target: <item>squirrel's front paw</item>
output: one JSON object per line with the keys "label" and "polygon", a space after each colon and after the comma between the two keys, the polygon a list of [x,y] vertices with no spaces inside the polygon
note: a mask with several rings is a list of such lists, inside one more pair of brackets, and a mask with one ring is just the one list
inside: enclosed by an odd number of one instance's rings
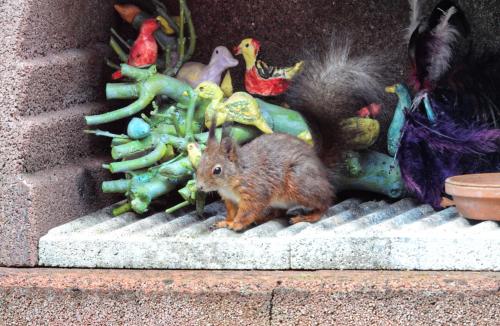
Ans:
{"label": "squirrel's front paw", "polygon": [[214,224],[213,223],[212,229],[227,228],[229,224],[228,223],[226,220],[223,220],[218,222]]}
{"label": "squirrel's front paw", "polygon": [[291,219],[290,217],[289,222],[291,225],[296,224],[302,222],[304,222],[303,218],[301,216],[297,216],[292,218]]}

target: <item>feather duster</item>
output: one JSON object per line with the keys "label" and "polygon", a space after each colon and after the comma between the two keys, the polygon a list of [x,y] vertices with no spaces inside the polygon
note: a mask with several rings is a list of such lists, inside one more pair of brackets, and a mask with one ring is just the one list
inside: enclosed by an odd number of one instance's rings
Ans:
{"label": "feather duster", "polygon": [[409,55],[412,66],[413,74],[411,82],[416,90],[432,88],[447,74],[455,54],[458,50],[457,45],[459,39],[467,36],[469,31],[468,24],[460,8],[449,1],[441,1],[433,11],[429,19],[425,22],[421,22],[413,32],[410,38],[409,47]]}
{"label": "feather duster", "polygon": [[491,129],[487,127],[475,124],[458,124],[441,112],[434,123],[430,122],[426,115],[417,111],[413,111],[406,114],[406,123],[397,156],[403,178],[407,187],[411,191],[422,201],[431,205],[436,209],[440,209],[441,196],[444,191],[444,182],[448,177],[467,173],[495,172],[500,170],[500,129]]}
{"label": "feather duster", "polygon": [[424,26],[421,26],[422,18],[421,8],[421,4],[419,0],[409,0],[410,12],[410,24],[406,30],[406,35],[405,37],[406,41],[409,41],[414,31],[418,28],[424,28]]}
{"label": "feather duster", "polygon": [[[425,93],[433,102],[438,104],[450,117],[458,121],[475,122],[489,125],[496,128],[500,127],[500,62],[498,53],[476,54],[471,50],[470,43],[466,39],[470,32],[470,28],[464,13],[453,1],[443,0],[436,6],[427,20],[420,22],[419,26],[413,31],[408,48],[409,55],[413,70],[410,82],[420,94]],[[413,17],[411,24],[415,22]]]}
{"label": "feather duster", "polygon": [[434,208],[439,209],[446,178],[462,174],[500,171],[500,94],[500,62],[498,54],[485,54],[474,56],[466,39],[469,33],[469,26],[464,13],[453,1],[443,0],[437,4],[428,19],[421,21],[413,31],[408,48],[413,71],[411,81],[417,93],[414,99],[412,107],[406,114],[406,123],[403,129],[397,157],[406,186],[422,201],[431,204]]}

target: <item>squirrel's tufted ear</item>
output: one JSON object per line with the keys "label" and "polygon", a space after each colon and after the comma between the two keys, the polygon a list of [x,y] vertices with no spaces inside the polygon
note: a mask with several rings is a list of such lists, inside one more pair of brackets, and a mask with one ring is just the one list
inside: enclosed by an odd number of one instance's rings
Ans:
{"label": "squirrel's tufted ear", "polygon": [[221,139],[231,137],[232,126],[232,122],[224,122],[224,124],[222,126],[222,130],[221,135],[222,133]]}
{"label": "squirrel's tufted ear", "polygon": [[220,148],[224,155],[226,157],[232,162],[236,162],[238,158],[238,146],[231,137],[225,137],[221,140],[221,144]]}
{"label": "squirrel's tufted ear", "polygon": [[212,147],[213,145],[217,145],[216,134],[215,135],[216,127],[216,115],[214,114],[211,119],[211,123],[209,129],[207,144],[208,147]]}

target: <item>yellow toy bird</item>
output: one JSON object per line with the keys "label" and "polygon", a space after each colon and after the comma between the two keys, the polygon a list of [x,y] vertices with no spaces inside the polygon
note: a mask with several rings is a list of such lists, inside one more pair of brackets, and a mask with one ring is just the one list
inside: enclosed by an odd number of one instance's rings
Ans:
{"label": "yellow toy bird", "polygon": [[203,82],[196,88],[199,98],[211,100],[206,110],[205,117],[205,124],[209,128],[214,114],[216,118],[216,125],[219,126],[228,121],[232,121],[243,124],[255,126],[264,133],[274,133],[262,115],[259,104],[252,96],[244,92],[236,92],[224,102],[224,96],[223,92],[219,86],[212,82]]}

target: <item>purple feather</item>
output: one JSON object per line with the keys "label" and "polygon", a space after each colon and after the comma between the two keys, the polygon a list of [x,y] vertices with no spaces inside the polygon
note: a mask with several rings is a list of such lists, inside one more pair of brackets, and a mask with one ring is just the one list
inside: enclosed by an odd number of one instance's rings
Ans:
{"label": "purple feather", "polygon": [[440,209],[441,198],[444,191],[444,181],[451,176],[470,173],[493,172],[500,171],[500,129],[489,129],[483,125],[465,124],[458,124],[441,111],[437,116],[437,120],[433,125],[425,115],[416,110],[406,114],[407,123],[404,128],[398,155],[398,160],[400,165],[403,178],[409,190],[413,192],[420,200],[431,205],[436,209]]}

